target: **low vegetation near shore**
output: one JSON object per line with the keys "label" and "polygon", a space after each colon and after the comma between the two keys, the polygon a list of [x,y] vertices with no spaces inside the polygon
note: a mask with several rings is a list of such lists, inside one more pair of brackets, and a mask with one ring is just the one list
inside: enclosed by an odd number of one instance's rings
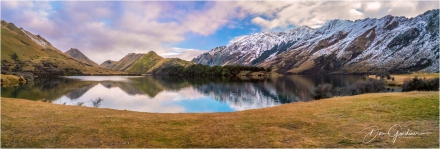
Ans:
{"label": "low vegetation near shore", "polygon": [[313,89],[311,97],[315,99],[319,99],[328,98],[336,96],[349,96],[362,94],[371,93],[385,92],[386,88],[385,84],[383,80],[379,80],[368,78],[368,79],[360,81],[348,86],[344,87],[339,87],[333,88],[332,84],[327,83],[321,84],[320,84],[315,88]]}
{"label": "low vegetation near shore", "polygon": [[231,65],[219,66],[211,66],[199,64],[195,64],[187,67],[181,66],[171,66],[167,69],[168,74],[171,75],[193,76],[255,76],[253,75],[260,76],[267,76],[272,75],[272,70],[271,68],[256,67],[246,66]]}
{"label": "low vegetation near shore", "polygon": [[[403,93],[380,93],[330,98],[317,101],[292,103],[269,108],[250,110],[238,112],[225,113],[183,114],[159,114],[73,106],[59,105],[49,103],[19,99],[2,98],[1,111],[2,139],[1,143],[2,147],[376,147],[424,147],[439,148],[439,92],[405,92]],[[395,141],[391,135],[395,135],[396,131],[404,133],[408,130],[420,134],[411,136],[405,135],[397,136]],[[390,128],[394,128],[392,134],[378,135],[379,132],[386,133]]]}
{"label": "low vegetation near shore", "polygon": [[391,74],[371,75],[368,76],[369,78],[382,79],[385,81],[386,85],[393,86],[401,86],[406,82],[410,81],[411,79],[416,77],[424,79],[428,79],[439,78],[439,73],[433,73],[429,74],[394,74],[396,75]]}
{"label": "low vegetation near shore", "polygon": [[[380,79],[374,79],[370,77],[346,87],[338,87],[334,88],[331,84],[325,83],[319,85],[313,89],[311,97],[315,99],[329,98],[335,96],[347,96],[363,94],[368,93],[374,93],[383,92],[387,91],[386,82],[391,80],[391,77],[394,82],[394,77],[388,76],[386,78],[381,76]],[[422,80],[416,75],[412,78],[406,78],[401,85],[403,92],[414,91],[439,91],[439,77],[435,78],[433,75],[425,75]],[[428,79],[425,77],[428,76]],[[411,75],[406,75],[409,76]]]}
{"label": "low vegetation near shore", "polygon": [[1,85],[4,86],[16,86],[20,84],[25,84],[26,82],[25,78],[21,76],[10,75],[6,75],[2,74],[1,77]]}

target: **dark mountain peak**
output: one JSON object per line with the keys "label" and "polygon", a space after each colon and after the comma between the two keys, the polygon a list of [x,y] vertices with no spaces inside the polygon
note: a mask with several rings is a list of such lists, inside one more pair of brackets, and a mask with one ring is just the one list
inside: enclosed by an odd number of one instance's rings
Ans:
{"label": "dark mountain peak", "polygon": [[98,66],[98,64],[91,60],[80,51],[79,50],[75,48],[71,48],[71,49],[65,52],[65,54],[66,54],[77,60],[93,66]]}
{"label": "dark mountain peak", "polygon": [[108,69],[114,66],[118,61],[107,60],[105,61],[98,66],[100,66],[104,68],[107,68]]}
{"label": "dark mountain peak", "polygon": [[440,9],[432,9],[434,10],[429,10],[424,13],[418,16],[431,15],[432,15],[435,14],[433,15],[437,14],[438,16],[439,10]]}
{"label": "dark mountain peak", "polygon": [[[70,51],[75,52],[81,52],[76,48],[72,48],[69,50],[65,52],[68,52]],[[37,34],[37,36],[38,36],[38,35]]]}
{"label": "dark mountain peak", "polygon": [[[77,58],[77,55],[85,56],[82,52],[75,48],[71,48],[71,49],[65,52],[65,53],[70,55],[71,56],[75,58],[76,56]],[[75,56],[72,56],[73,55]]]}
{"label": "dark mountain peak", "polygon": [[102,63],[105,63],[110,64],[115,62],[117,61],[107,60]]}

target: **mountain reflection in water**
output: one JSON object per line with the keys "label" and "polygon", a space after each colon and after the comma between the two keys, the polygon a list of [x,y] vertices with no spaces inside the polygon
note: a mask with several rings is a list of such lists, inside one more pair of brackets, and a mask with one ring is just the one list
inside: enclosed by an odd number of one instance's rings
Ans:
{"label": "mountain reflection in water", "polygon": [[32,100],[42,100],[58,104],[75,105],[83,104],[83,106],[93,107],[93,101],[99,98],[105,99],[100,103],[99,108],[108,108],[115,109],[148,112],[171,113],[214,112],[228,112],[269,107],[292,102],[313,100],[310,96],[312,89],[321,83],[330,83],[337,87],[342,87],[347,86],[356,82],[362,80],[362,76],[349,75],[315,76],[307,76],[293,75],[284,77],[264,78],[232,77],[222,77],[208,78],[200,77],[190,78],[171,76],[144,76],[140,77],[120,76],[88,76],[60,77],[48,79],[42,79],[36,80],[25,85],[13,87],[1,87],[2,97],[22,98]]}

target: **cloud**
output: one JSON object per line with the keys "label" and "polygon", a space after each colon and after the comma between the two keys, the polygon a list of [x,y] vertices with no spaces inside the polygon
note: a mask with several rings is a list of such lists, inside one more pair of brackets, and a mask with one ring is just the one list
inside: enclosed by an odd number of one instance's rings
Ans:
{"label": "cloud", "polygon": [[234,5],[234,2],[214,2],[207,7],[210,7],[206,10],[196,11],[192,11],[190,15],[187,16],[184,21],[183,25],[193,32],[202,35],[208,35],[213,33],[219,28],[227,24],[231,19],[236,18],[240,18],[244,17],[244,13],[242,13],[235,7],[230,7]]}
{"label": "cloud", "polygon": [[[177,91],[173,91],[165,90],[159,93],[154,97],[150,97],[147,95],[130,95],[125,92],[119,87],[107,88],[102,84],[95,86],[88,91],[84,94],[78,99],[74,101],[65,96],[64,96],[52,102],[55,103],[66,103],[69,105],[75,105],[79,102],[85,102],[84,106],[93,107],[92,103],[89,99],[95,99],[98,97],[104,99],[99,107],[102,108],[108,108],[121,110],[125,110],[147,112],[172,113],[179,113],[189,111],[194,107],[189,107],[181,104],[182,101],[196,101],[202,98],[206,98],[206,95],[199,92],[195,89],[191,87],[183,88]],[[199,102],[195,102],[195,107],[201,107]],[[113,94],[108,94],[110,92]]]}
{"label": "cloud", "polygon": [[189,49],[173,47],[172,49],[173,50],[166,53],[159,54],[167,58],[180,58],[184,60],[190,61],[195,57],[207,51],[195,49]]}
{"label": "cloud", "polygon": [[414,17],[428,10],[434,9],[438,9],[439,3],[435,1],[380,1],[376,2],[362,1],[355,2],[351,1],[330,2],[322,1],[314,1],[310,2],[300,1],[289,1],[280,3],[277,1],[249,2],[247,1],[238,3],[236,7],[240,7],[248,13],[254,16],[252,23],[259,25],[265,30],[272,30],[278,28],[287,28],[293,25],[296,26],[309,26],[314,28],[319,27],[327,21],[335,19],[350,20],[362,19],[367,17],[374,18],[382,17],[389,14],[394,15],[410,17]]}
{"label": "cloud", "polygon": [[376,11],[380,9],[381,7],[381,3],[377,2],[369,2],[365,4],[367,5],[366,6],[365,10],[372,11]]}
{"label": "cloud", "polygon": [[229,41],[228,46],[231,45],[237,41],[238,41],[246,37],[248,35],[245,35],[241,36],[237,36],[233,38]]}
{"label": "cloud", "polygon": [[[252,32],[263,30],[276,30],[285,29],[297,26],[309,26],[315,28],[321,26],[327,21],[334,19],[343,19],[354,20],[368,17],[377,18],[390,14],[400,16],[414,17],[428,10],[438,8],[438,2],[415,1],[380,1],[376,2],[366,1],[344,1],[340,2],[316,1],[309,2],[305,1],[240,1],[236,2],[228,1],[193,2],[157,2],[149,1],[143,2],[139,1],[133,2],[107,2],[103,1],[93,2],[84,1],[78,2],[50,2],[44,1],[40,2],[24,1],[1,1],[2,18],[36,34],[40,34],[61,50],[66,51],[71,48],[77,48],[98,64],[108,59],[118,60],[128,53],[146,53],[151,50],[168,57],[177,57],[188,60],[204,51],[202,50],[187,50],[176,52],[171,46],[176,43],[185,42],[185,35],[189,33],[205,36],[213,35],[217,36],[218,30],[223,27],[231,29],[241,28],[244,23],[253,23],[262,28],[252,29]],[[227,36],[218,38],[231,38]]]}
{"label": "cloud", "polygon": [[[185,33],[192,32],[203,35],[209,35],[228,22],[227,18],[236,13],[217,15],[226,5],[219,5],[215,3],[208,8],[201,10],[183,10],[179,11],[181,17],[176,17],[172,4],[164,2],[60,2],[61,9],[52,8],[50,2],[30,2],[2,1],[2,18],[14,23],[36,34],[40,34],[61,50],[66,51],[71,48],[78,48],[90,58],[98,63],[100,63],[108,59],[118,60],[128,53],[146,53],[149,51],[155,51],[160,54],[167,53],[174,50],[163,45],[181,42],[185,40]],[[178,53],[172,56],[189,60],[197,54],[203,53],[200,50],[187,50]],[[183,3],[180,5],[192,4],[194,3]]]}

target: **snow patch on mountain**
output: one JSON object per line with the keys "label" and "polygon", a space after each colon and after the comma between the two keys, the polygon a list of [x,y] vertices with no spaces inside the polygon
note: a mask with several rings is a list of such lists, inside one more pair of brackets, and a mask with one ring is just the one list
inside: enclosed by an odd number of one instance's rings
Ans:
{"label": "snow patch on mountain", "polygon": [[216,48],[193,59],[193,62],[208,65],[256,65],[266,67],[272,67],[279,72],[284,73],[364,73],[374,71],[385,70],[397,73],[404,73],[417,71],[430,72],[438,72],[439,48],[439,9],[432,10],[413,18],[399,17],[388,15],[379,19],[375,18],[369,18],[355,21],[343,20],[332,20],[327,22],[319,28],[313,29],[306,27],[300,27],[290,30],[282,32],[264,32],[241,37],[235,39],[228,45],[221,48]]}

